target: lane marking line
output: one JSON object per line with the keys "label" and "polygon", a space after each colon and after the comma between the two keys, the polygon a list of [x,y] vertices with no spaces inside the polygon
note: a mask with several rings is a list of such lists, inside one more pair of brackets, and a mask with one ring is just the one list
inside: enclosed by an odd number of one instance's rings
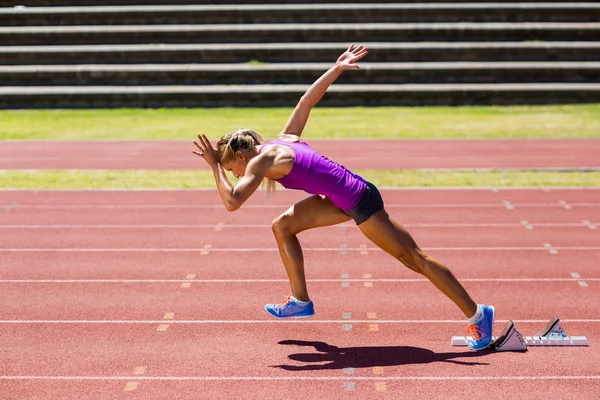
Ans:
{"label": "lane marking line", "polygon": [[[181,252],[179,253],[191,252],[195,253],[202,251],[201,255],[208,255],[209,252],[205,246],[205,249],[193,248],[0,248],[0,252],[11,252],[18,253],[29,252],[33,253],[48,252],[130,252]],[[532,251],[547,250],[539,247],[515,247],[424,247],[423,250],[434,251]],[[278,252],[278,248],[210,248],[210,252]],[[600,250],[600,246],[563,246],[554,248],[558,250],[575,251],[595,251]],[[338,248],[303,248],[303,251],[330,252],[336,252],[341,250]],[[346,251],[360,251],[360,248],[346,248]],[[367,249],[371,251],[383,251],[376,247]]]}
{"label": "lane marking line", "polygon": [[359,247],[361,249],[360,251],[360,255],[366,256],[368,255],[367,246],[364,244],[360,244]]}
{"label": "lane marking line", "polygon": [[[34,230],[41,229],[213,229],[219,225],[202,224],[176,225],[137,224],[135,225],[128,224],[106,225],[22,225],[24,224],[17,225],[1,224],[0,229],[30,229]],[[461,227],[466,228],[484,228],[488,227],[507,228],[518,227],[522,225],[517,223],[510,223],[505,223],[406,223],[402,226],[409,227],[420,227],[443,228]],[[237,229],[242,228],[271,229],[271,225],[251,224],[241,224],[237,225],[227,225],[228,228]],[[535,223],[536,226],[561,227],[581,226],[580,223],[557,222],[555,223]],[[330,226],[320,228],[324,230],[335,228]]]}
{"label": "lane marking line", "polygon": [[549,243],[543,243],[544,246],[550,253],[551,254],[555,255],[558,254],[558,250],[555,248]]}
{"label": "lane marking line", "polygon": [[[220,284],[247,283],[283,283],[290,282],[286,279],[196,279],[191,281],[176,279],[7,279],[0,280],[0,284],[61,284],[66,283],[73,284],[77,283],[82,284],[108,284],[106,283],[119,284],[144,283],[146,284],[165,283],[187,283]],[[582,278],[579,276],[575,277],[572,273],[573,278],[460,278],[461,281],[472,282],[492,282],[496,283],[503,282],[570,282]],[[427,278],[410,278],[405,279],[399,278],[380,279],[368,279],[369,282],[388,283],[417,283],[430,282]],[[329,279],[325,278],[321,279],[307,279],[306,282],[319,283],[348,283],[347,288],[351,282],[365,282],[365,279]],[[600,278],[586,278],[586,280],[595,281],[600,280]]]}
{"label": "lane marking line", "polygon": [[200,250],[200,254],[201,256],[205,256],[209,254],[209,252],[212,248],[212,245],[210,244],[206,244],[203,249]]}
{"label": "lane marking line", "polygon": [[344,382],[344,390],[347,391],[354,391],[355,389],[355,383],[353,382]]}
{"label": "lane marking line", "polygon": [[[145,376],[28,376],[0,376],[0,380],[51,380],[74,381],[121,381],[125,380],[144,381],[344,381],[348,377],[340,376],[318,377],[298,376],[276,377],[254,376]],[[397,376],[375,377],[353,376],[353,380],[366,381],[494,381],[498,380],[503,381],[542,381],[555,380],[559,381],[568,380],[600,380],[600,375],[577,375],[573,376],[563,375],[536,376],[518,375],[516,376]]]}
{"label": "lane marking line", "polygon": [[168,320],[173,320],[173,319],[175,315],[175,313],[173,312],[168,312],[164,315],[163,319]]}
{"label": "lane marking line", "polygon": [[386,382],[375,382],[375,390],[379,392],[383,392],[387,391],[387,386]]}
{"label": "lane marking line", "polygon": [[527,220],[521,220],[521,224],[528,230],[532,230],[533,228],[534,227],[530,224],[529,224]]}
{"label": "lane marking line", "polygon": [[583,220],[585,221],[582,221],[583,225],[587,227],[592,230],[596,230],[597,228],[597,226],[593,223],[587,220]]}
{"label": "lane marking line", "polygon": [[339,250],[341,255],[346,255],[348,252],[348,247],[346,243],[342,243]]}
{"label": "lane marking line", "polygon": [[572,208],[573,207],[566,202],[567,201],[561,200],[560,199],[559,203],[561,206],[568,210],[571,210]]}
{"label": "lane marking line", "polygon": [[[85,209],[188,209],[223,209],[223,205],[213,204],[140,204],[136,205],[112,204],[74,204],[70,205],[64,204],[30,205],[20,204],[16,205],[8,204],[0,205],[0,207],[5,207],[12,206],[12,209],[62,209],[66,210]],[[415,203],[386,203],[386,208],[489,208],[505,208],[512,209],[516,207],[552,208],[561,207],[565,207],[565,204],[553,202],[549,203],[512,203],[505,199],[502,204],[494,203],[431,203],[427,204]],[[289,204],[265,204],[261,205],[243,205],[247,209],[285,209],[289,208]],[[600,207],[600,203],[587,203],[571,203],[566,205],[570,207],[574,206],[581,207]]]}
{"label": "lane marking line", "polygon": [[[205,325],[228,324],[343,324],[347,323],[347,320],[305,320],[301,319],[299,320],[176,320],[170,321],[170,324],[189,325]],[[58,324],[73,325],[102,324],[134,325],[153,324],[161,324],[165,320],[0,320],[0,324],[47,324],[51,325]],[[381,324],[452,324],[456,323],[465,324],[465,320],[459,320],[352,320],[353,324],[370,324],[374,323]],[[600,323],[600,319],[561,319],[562,322],[569,323]],[[512,320],[516,323],[548,323],[547,319],[526,319],[524,320]],[[498,323],[507,323],[509,320],[497,320]]]}
{"label": "lane marking line", "polygon": [[131,382],[127,382],[123,390],[123,391],[127,392],[134,391],[136,390],[139,384],[139,382],[129,381]]}

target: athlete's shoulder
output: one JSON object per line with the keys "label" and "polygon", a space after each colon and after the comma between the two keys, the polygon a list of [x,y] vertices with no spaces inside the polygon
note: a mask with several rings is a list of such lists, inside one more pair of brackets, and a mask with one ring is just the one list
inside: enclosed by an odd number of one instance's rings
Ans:
{"label": "athlete's shoulder", "polygon": [[298,143],[302,142],[299,136],[298,136],[294,134],[287,134],[282,132],[278,135],[277,140],[285,142],[294,143]]}

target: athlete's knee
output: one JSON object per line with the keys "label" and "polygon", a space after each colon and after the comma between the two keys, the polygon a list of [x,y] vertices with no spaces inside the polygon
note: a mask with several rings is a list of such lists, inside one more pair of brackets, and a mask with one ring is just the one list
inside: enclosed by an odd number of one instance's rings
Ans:
{"label": "athlete's knee", "polygon": [[289,236],[295,235],[294,225],[292,222],[292,218],[287,214],[282,214],[273,220],[271,225],[273,233],[276,237]]}

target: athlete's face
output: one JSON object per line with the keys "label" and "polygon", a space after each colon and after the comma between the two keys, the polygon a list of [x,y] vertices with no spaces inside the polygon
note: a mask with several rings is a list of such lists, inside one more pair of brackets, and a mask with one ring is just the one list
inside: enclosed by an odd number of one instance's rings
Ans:
{"label": "athlete's face", "polygon": [[237,158],[234,160],[223,164],[223,168],[228,171],[232,172],[235,177],[238,178],[244,176],[246,167],[248,162],[248,161],[244,159]]}

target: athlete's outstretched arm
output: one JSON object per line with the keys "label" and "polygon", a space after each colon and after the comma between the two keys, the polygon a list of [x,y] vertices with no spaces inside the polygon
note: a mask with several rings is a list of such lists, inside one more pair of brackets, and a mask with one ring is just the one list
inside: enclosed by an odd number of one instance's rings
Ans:
{"label": "athlete's outstretched arm", "polygon": [[273,162],[272,158],[259,156],[254,158],[249,162],[244,175],[234,187],[228,179],[224,169],[220,162],[218,150],[214,149],[205,135],[198,135],[198,141],[193,141],[198,150],[191,152],[203,158],[212,169],[219,194],[225,206],[228,211],[235,211],[253,194],[260,185],[262,181]]}
{"label": "athlete's outstretched arm", "polygon": [[307,122],[311,110],[321,99],[330,85],[340,76],[343,71],[350,69],[360,69],[356,62],[368,54],[368,49],[360,45],[354,48],[354,43],[338,58],[336,63],[317,80],[311,86],[302,97],[295,108],[281,133],[284,134],[292,134],[300,136]]}

